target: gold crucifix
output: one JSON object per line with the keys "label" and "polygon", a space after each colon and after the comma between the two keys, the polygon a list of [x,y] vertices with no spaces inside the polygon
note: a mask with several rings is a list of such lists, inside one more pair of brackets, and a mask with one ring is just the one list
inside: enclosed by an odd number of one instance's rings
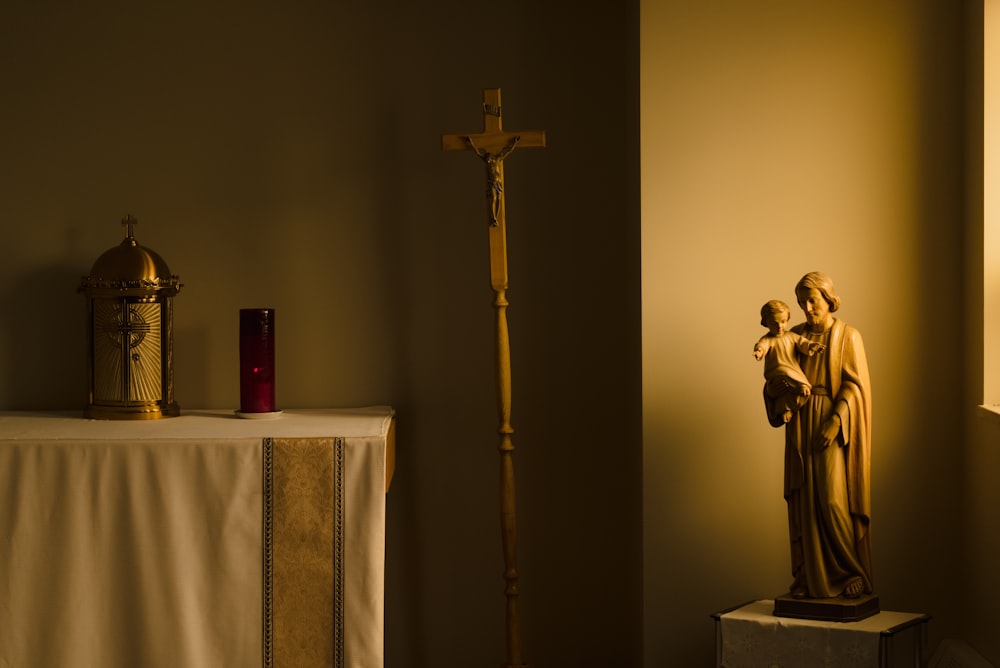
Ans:
{"label": "gold crucifix", "polygon": [[472,150],[483,160],[486,170],[486,191],[490,231],[491,283],[494,290],[507,288],[506,236],[503,161],[516,148],[545,147],[545,131],[505,132],[502,128],[500,89],[483,89],[483,102],[484,131],[478,134],[444,134],[441,138],[442,151]]}
{"label": "gold crucifix", "polygon": [[489,224],[490,270],[496,316],[496,365],[501,465],[500,470],[501,526],[505,568],[504,572],[506,605],[506,638],[507,660],[504,668],[520,668],[527,665],[522,660],[520,625],[518,573],[516,562],[516,509],[514,475],[512,457],[514,447],[511,437],[513,430],[510,423],[511,397],[511,375],[509,338],[506,314],[508,282],[503,162],[517,147],[545,147],[545,131],[503,132],[501,118],[500,89],[483,89],[484,131],[478,134],[444,134],[441,138],[442,151],[473,150],[486,166],[486,193]]}

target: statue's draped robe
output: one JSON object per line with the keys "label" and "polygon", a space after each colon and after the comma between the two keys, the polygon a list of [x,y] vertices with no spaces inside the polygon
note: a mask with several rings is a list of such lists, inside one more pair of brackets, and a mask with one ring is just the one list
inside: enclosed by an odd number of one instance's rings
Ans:
{"label": "statue's draped robe", "polygon": [[[800,359],[802,368],[813,387],[812,394],[786,426],[785,474],[784,493],[788,509],[793,581],[791,593],[811,598],[838,597],[853,579],[861,577],[865,593],[872,593],[870,534],[870,470],[871,392],[867,363],[860,333],[834,318],[832,326],[820,335],[810,332],[804,323],[792,329],[812,340],[827,345],[824,353]],[[841,430],[834,445],[818,450],[814,444],[821,427],[834,411],[841,417]],[[771,417],[773,407],[765,392],[765,401],[772,426],[782,426]]]}

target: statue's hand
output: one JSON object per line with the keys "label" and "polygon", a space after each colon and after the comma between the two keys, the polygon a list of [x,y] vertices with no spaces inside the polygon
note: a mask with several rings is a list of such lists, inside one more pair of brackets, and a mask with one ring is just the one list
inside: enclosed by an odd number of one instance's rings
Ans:
{"label": "statue's hand", "polygon": [[820,431],[816,436],[815,443],[817,449],[824,449],[836,443],[836,439],[839,434],[841,426],[840,416],[835,413],[824,422]]}

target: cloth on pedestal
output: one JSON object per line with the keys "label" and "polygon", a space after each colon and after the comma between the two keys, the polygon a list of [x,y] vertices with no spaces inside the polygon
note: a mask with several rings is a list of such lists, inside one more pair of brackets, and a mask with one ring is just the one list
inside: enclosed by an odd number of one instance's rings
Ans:
{"label": "cloth on pedestal", "polygon": [[924,616],[912,613],[883,611],[866,619],[854,622],[835,622],[777,617],[773,615],[773,600],[759,600],[719,616],[722,637],[720,665],[729,668],[840,668],[846,666],[879,666],[879,643],[882,632]]}

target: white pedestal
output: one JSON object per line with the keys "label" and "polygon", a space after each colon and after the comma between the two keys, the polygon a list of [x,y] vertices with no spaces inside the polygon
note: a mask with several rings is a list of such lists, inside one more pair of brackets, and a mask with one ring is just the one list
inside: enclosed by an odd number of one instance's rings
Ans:
{"label": "white pedestal", "polygon": [[773,615],[774,600],[759,600],[711,616],[716,620],[716,668],[826,668],[837,666],[892,668],[899,666],[925,668],[927,664],[926,649],[926,625],[930,618],[927,614],[884,611],[860,621],[850,622],[836,622],[777,617]]}

